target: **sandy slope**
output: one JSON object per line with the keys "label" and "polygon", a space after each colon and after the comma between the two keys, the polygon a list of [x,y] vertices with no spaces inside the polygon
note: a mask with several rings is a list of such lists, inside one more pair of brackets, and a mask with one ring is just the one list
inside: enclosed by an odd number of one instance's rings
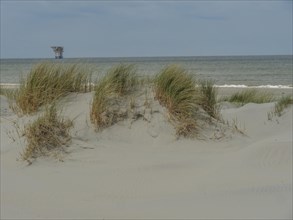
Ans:
{"label": "sandy slope", "polygon": [[[240,108],[234,108],[228,105],[222,109],[223,118],[231,124],[236,121],[238,128],[245,131],[245,135],[235,132],[227,133],[226,137],[218,141],[212,140],[176,140],[173,128],[168,122],[162,108],[155,105],[153,113],[148,120],[124,121],[99,133],[95,132],[89,120],[89,110],[92,94],[78,94],[66,98],[63,113],[70,118],[75,118],[75,126],[72,131],[73,139],[63,162],[48,158],[42,158],[36,161],[30,166],[16,160],[23,147],[23,140],[13,142],[6,134],[13,130],[12,120],[20,124],[31,119],[23,117],[19,119],[9,111],[1,115],[1,219],[14,218],[68,218],[72,219],[97,218],[190,218],[197,219],[210,218],[239,219],[256,218],[273,219],[292,218],[292,105],[282,117],[268,121],[267,112],[271,110],[274,104],[248,104]],[[1,96],[1,108],[6,105],[6,99]]]}

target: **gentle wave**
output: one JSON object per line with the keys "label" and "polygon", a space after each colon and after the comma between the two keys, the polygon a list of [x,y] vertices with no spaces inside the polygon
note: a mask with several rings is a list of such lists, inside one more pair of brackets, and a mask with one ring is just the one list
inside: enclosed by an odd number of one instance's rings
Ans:
{"label": "gentle wave", "polygon": [[255,86],[239,85],[232,85],[226,84],[224,85],[215,85],[216,87],[223,88],[261,88],[278,89],[292,89],[293,87],[289,85],[265,85]]}
{"label": "gentle wave", "polygon": [[20,84],[16,83],[0,83],[0,87],[6,89],[12,89],[17,88],[21,85]]}

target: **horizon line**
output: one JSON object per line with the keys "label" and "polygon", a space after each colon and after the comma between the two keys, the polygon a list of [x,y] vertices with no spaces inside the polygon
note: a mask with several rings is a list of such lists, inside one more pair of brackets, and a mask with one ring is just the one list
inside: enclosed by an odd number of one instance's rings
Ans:
{"label": "horizon line", "polygon": [[[260,56],[293,56],[293,52],[292,54],[257,54],[243,55],[239,54],[235,55],[176,55],[158,56],[159,55],[153,56],[107,56],[101,57],[103,56],[99,56],[85,57],[87,56],[81,57],[64,57],[60,60],[69,59],[78,59],[97,58],[121,58],[164,58],[168,58],[191,57],[237,57]],[[8,59],[54,59],[55,61],[55,57],[51,56],[53,57],[29,57],[23,58],[25,57],[14,58],[10,57],[4,58],[0,58],[1,60]]]}

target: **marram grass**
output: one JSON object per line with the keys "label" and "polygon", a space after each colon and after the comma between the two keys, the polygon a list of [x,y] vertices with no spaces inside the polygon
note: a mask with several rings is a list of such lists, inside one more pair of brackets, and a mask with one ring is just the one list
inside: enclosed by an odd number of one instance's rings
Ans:
{"label": "marram grass", "polygon": [[22,154],[21,155],[22,159],[31,163],[31,160],[36,158],[40,156],[47,156],[54,151],[62,151],[62,147],[66,145],[70,140],[71,138],[69,134],[69,130],[73,125],[72,120],[66,120],[59,115],[58,115],[55,104],[47,108],[44,114],[31,124],[25,127],[24,131],[24,135],[27,139],[27,145]]}
{"label": "marram grass", "polygon": [[121,96],[127,94],[132,91],[135,86],[136,86],[138,82],[138,78],[136,72],[136,70],[133,65],[122,64],[112,67],[107,74],[106,79],[108,82],[113,88],[114,92]]}
{"label": "marram grass", "polygon": [[129,94],[137,87],[138,83],[138,79],[134,65],[129,65],[121,64],[116,66],[109,70],[105,76],[99,81],[95,87],[95,92],[90,112],[90,118],[92,123],[99,129],[109,126],[113,124],[118,121],[120,117],[124,117],[124,115],[120,115],[120,113],[111,109],[116,100],[120,98]]}
{"label": "marram grass", "polygon": [[17,89],[13,88],[3,88],[1,85],[0,88],[0,95],[6,96],[6,97],[10,99],[14,99],[15,95]]}
{"label": "marram grass", "polygon": [[276,116],[281,117],[284,112],[284,111],[289,105],[293,104],[293,99],[291,95],[286,95],[288,96],[284,96],[279,99],[275,104],[274,109],[272,111],[268,112],[268,120],[272,120],[274,116]]}
{"label": "marram grass", "polygon": [[77,64],[58,64],[50,62],[44,62],[34,66],[28,75],[27,78],[22,80],[20,84],[20,87],[17,91],[14,96],[16,105],[14,109],[15,110],[25,114],[29,114],[35,112],[42,106],[48,104],[61,97],[66,95],[71,92],[87,92],[91,90],[91,76],[88,72],[88,70],[85,66]]}
{"label": "marram grass", "polygon": [[259,91],[255,89],[246,89],[244,90],[236,93],[229,97],[224,99],[224,101],[227,101],[241,104],[242,105],[249,103],[266,103],[271,102],[275,99],[273,99],[273,95],[269,93]]}
{"label": "marram grass", "polygon": [[177,135],[182,136],[188,136],[193,133],[196,129],[196,122],[195,115],[197,107],[199,96],[199,92],[195,85],[195,80],[192,75],[188,74],[185,70],[175,65],[170,65],[163,69],[157,76],[154,83],[155,87],[155,97],[161,104],[167,108],[170,114],[173,121],[176,121],[177,127]]}
{"label": "marram grass", "polygon": [[286,109],[289,105],[293,104],[293,100],[291,95],[286,95],[288,96],[284,96],[279,99],[275,105],[274,110],[274,114],[280,117],[284,111],[284,109]]}
{"label": "marram grass", "polygon": [[199,83],[199,88],[201,96],[200,97],[200,104],[205,111],[212,117],[218,119],[219,119],[220,115],[219,110],[219,105],[217,105],[217,89],[214,85],[214,82],[210,80],[201,80]]}

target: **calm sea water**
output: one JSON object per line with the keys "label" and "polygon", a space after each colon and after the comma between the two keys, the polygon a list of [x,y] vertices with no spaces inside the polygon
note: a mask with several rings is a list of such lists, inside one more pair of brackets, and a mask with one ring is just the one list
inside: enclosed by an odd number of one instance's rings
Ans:
{"label": "calm sea water", "polygon": [[0,84],[15,84],[19,83],[21,77],[25,77],[29,72],[33,65],[43,61],[49,60],[54,62],[75,63],[83,63],[91,65],[95,70],[93,78],[96,78],[105,73],[110,68],[117,64],[121,63],[134,64],[139,74],[144,75],[153,75],[157,73],[164,67],[170,64],[177,64],[188,70],[190,73],[194,74],[201,79],[213,79],[216,85],[224,87],[243,87],[248,86],[255,87],[271,87],[292,88],[293,82],[293,66],[293,55],[276,56],[233,56],[187,57],[144,57],[122,58],[71,58],[59,60],[51,59],[1,59],[1,63]]}

